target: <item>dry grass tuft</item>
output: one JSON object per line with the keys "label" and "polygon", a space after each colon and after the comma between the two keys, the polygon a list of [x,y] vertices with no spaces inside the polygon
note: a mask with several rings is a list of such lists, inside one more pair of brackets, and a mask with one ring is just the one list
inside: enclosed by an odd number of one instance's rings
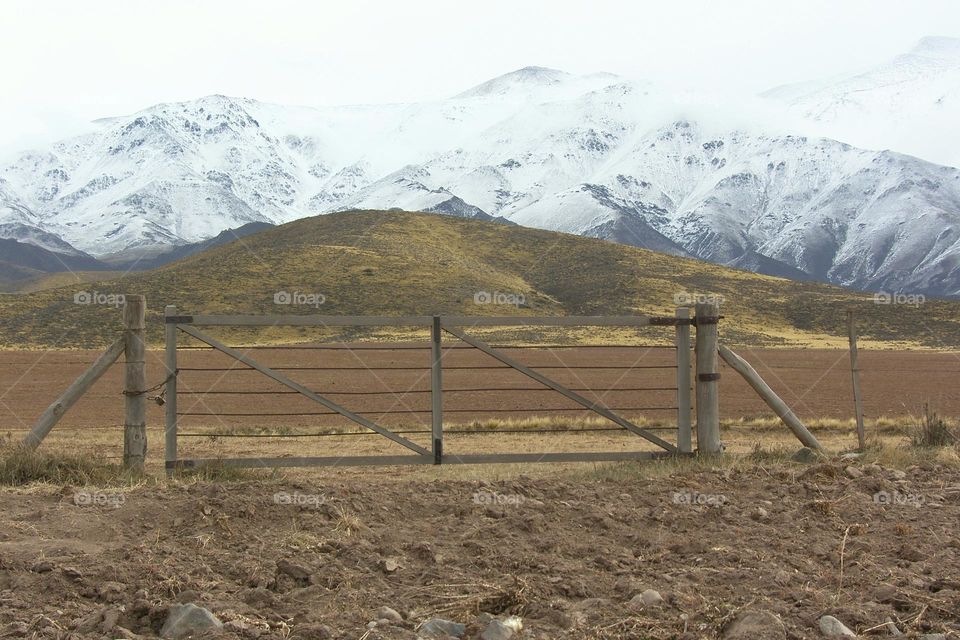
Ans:
{"label": "dry grass tuft", "polygon": [[945,447],[958,443],[958,438],[951,431],[946,421],[925,403],[923,414],[914,426],[911,436],[911,444],[915,447]]}
{"label": "dry grass tuft", "polygon": [[50,453],[39,450],[30,450],[17,445],[5,445],[0,450],[0,485],[9,486],[21,486],[39,483],[86,486],[130,486],[144,482],[143,475],[89,456],[64,453]]}

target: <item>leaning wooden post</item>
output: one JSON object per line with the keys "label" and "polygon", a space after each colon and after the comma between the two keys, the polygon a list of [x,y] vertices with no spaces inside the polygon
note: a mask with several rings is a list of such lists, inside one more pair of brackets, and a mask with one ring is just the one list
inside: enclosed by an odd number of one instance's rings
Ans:
{"label": "leaning wooden post", "polygon": [[124,351],[124,340],[121,338],[116,341],[79,377],[45,410],[23,441],[23,446],[29,449],[36,449],[62,417],[93,385],[96,381],[100,379]]}
{"label": "leaning wooden post", "polygon": [[789,407],[766,383],[749,363],[722,344],[719,348],[719,354],[728,365],[741,375],[766,403],[771,408],[806,447],[822,451],[821,445]]}
{"label": "leaning wooden post", "polygon": [[858,349],[857,342],[858,338],[854,318],[854,313],[852,309],[847,311],[847,320],[848,326],[851,370],[856,419],[856,424],[859,448],[862,452],[866,447],[864,421],[858,362]]}
{"label": "leaning wooden post", "polygon": [[721,448],[719,422],[718,358],[717,345],[719,310],[717,302],[701,302],[696,304],[695,312],[696,330],[696,384],[697,444],[698,452],[702,454],[720,454]]}
{"label": "leaning wooden post", "polygon": [[677,406],[678,448],[680,453],[692,453],[691,388],[690,327],[689,323],[690,311],[689,307],[678,307],[676,311],[676,360]]}
{"label": "leaning wooden post", "polygon": [[139,470],[143,469],[146,452],[146,400],[145,396],[146,382],[145,357],[145,300],[142,295],[126,296],[123,310],[125,357],[125,410],[123,463],[125,467]]}
{"label": "leaning wooden post", "polygon": [[165,309],[165,366],[166,382],[164,398],[165,416],[165,451],[166,471],[168,476],[174,474],[172,465],[177,459],[177,368],[177,326],[173,320],[177,315],[177,310],[175,306],[169,304]]}
{"label": "leaning wooden post", "polygon": [[443,448],[442,385],[442,334],[441,317],[433,316],[431,332],[432,357],[431,370],[431,398],[432,404],[431,408],[432,424],[432,449],[435,465],[442,464]]}

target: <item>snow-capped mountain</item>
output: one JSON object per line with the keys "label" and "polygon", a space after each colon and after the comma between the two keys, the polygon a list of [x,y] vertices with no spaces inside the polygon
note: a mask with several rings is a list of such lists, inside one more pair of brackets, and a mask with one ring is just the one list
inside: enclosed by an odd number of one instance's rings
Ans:
{"label": "snow-capped mountain", "polygon": [[960,171],[891,151],[869,151],[827,138],[802,136],[757,125],[734,125],[712,108],[648,85],[607,74],[576,75],[533,66],[493,79],[446,100],[422,103],[318,108],[282,106],[215,95],[184,103],[158,105],[132,115],[98,121],[98,130],[22,156],[0,170],[0,225],[23,225],[59,236],[76,247],[97,256],[194,243],[249,223],[280,223],[305,216],[359,208],[399,208],[502,221],[606,239],[788,277],[807,277],[870,289],[911,290],[940,295],[960,295]]}
{"label": "snow-capped mountain", "polygon": [[821,134],[870,148],[892,148],[943,164],[960,167],[960,131],[955,124],[960,113],[960,38],[925,37],[911,50],[871,69],[824,80],[785,85],[767,91],[763,96],[787,105],[793,113],[814,122]]}

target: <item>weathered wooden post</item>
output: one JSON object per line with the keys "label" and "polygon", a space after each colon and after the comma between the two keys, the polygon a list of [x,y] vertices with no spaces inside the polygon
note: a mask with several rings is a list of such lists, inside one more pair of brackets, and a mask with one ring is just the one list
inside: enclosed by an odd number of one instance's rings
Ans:
{"label": "weathered wooden post", "polygon": [[62,417],[105,373],[124,351],[124,339],[117,340],[79,377],[47,408],[24,439],[23,446],[29,449],[36,449]]}
{"label": "weathered wooden post", "polygon": [[124,444],[123,463],[125,467],[139,470],[143,469],[146,452],[146,400],[145,396],[146,382],[145,349],[145,298],[140,295],[126,296],[123,311],[125,367],[125,385],[124,389],[125,403]]}
{"label": "weathered wooden post", "polygon": [[790,429],[805,446],[817,450],[822,450],[821,445],[814,436],[810,433],[802,422],[778,395],[771,389],[750,364],[727,347],[719,345],[719,355],[734,371],[738,372]]}
{"label": "weathered wooden post", "polygon": [[857,342],[858,338],[854,318],[854,311],[851,309],[847,311],[847,319],[849,335],[850,360],[856,419],[856,424],[859,448],[862,452],[866,448],[863,410],[861,394],[858,361],[858,347]]}
{"label": "weathered wooden post", "polygon": [[698,454],[720,454],[721,448],[719,422],[719,396],[718,383],[720,376],[718,369],[718,334],[719,308],[717,302],[697,302],[695,309],[696,335],[695,349],[696,353],[696,386],[697,442]]}
{"label": "weathered wooden post", "polygon": [[177,327],[173,320],[177,314],[176,306],[168,305],[165,309],[165,362],[166,384],[164,397],[165,417],[165,451],[166,471],[168,476],[173,474],[173,469],[168,464],[177,461],[177,368]]}
{"label": "weathered wooden post", "polygon": [[441,317],[433,316],[431,332],[432,357],[431,370],[431,389],[432,439],[432,450],[434,458],[434,464],[442,464],[443,446],[442,385],[442,334]]}
{"label": "weathered wooden post", "polygon": [[690,315],[689,307],[678,307],[675,316],[677,320],[676,329],[676,357],[677,369],[676,373],[677,393],[677,406],[678,448],[680,453],[692,453],[691,390],[690,326],[688,322]]}

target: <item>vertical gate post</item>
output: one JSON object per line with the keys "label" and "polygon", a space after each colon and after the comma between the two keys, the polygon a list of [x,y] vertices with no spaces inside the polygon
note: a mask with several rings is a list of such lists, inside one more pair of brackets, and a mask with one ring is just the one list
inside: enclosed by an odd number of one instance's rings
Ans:
{"label": "vertical gate post", "polygon": [[849,336],[849,343],[851,370],[856,419],[856,424],[859,449],[861,451],[865,450],[866,445],[865,438],[864,419],[862,399],[860,385],[860,381],[858,361],[858,339],[853,310],[847,310],[847,317]]}
{"label": "vertical gate post", "polygon": [[690,317],[690,311],[688,307],[678,307],[675,316],[678,321],[676,327],[676,359],[677,369],[676,373],[677,393],[677,445],[680,453],[692,453],[691,393],[690,325],[686,322]]}
{"label": "vertical gate post", "polygon": [[695,311],[696,329],[696,388],[697,438],[698,452],[702,454],[719,454],[721,450],[719,423],[718,360],[718,333],[719,309],[716,302],[697,302]]}
{"label": "vertical gate post", "polygon": [[431,332],[432,357],[431,370],[431,385],[432,449],[435,465],[442,464],[443,448],[442,385],[442,332],[440,316],[433,316]]}
{"label": "vertical gate post", "polygon": [[146,400],[145,396],[146,382],[145,357],[145,298],[141,295],[126,296],[123,309],[125,366],[125,385],[124,389],[125,403],[124,444],[123,463],[125,467],[139,470],[143,469],[146,452]]}
{"label": "vertical gate post", "polygon": [[[177,310],[175,306],[169,304],[165,309],[165,366],[166,382],[164,400],[165,398],[165,462],[170,463],[177,460],[177,353],[177,326],[169,320],[177,315]],[[172,475],[173,469],[167,465],[167,476]]]}

